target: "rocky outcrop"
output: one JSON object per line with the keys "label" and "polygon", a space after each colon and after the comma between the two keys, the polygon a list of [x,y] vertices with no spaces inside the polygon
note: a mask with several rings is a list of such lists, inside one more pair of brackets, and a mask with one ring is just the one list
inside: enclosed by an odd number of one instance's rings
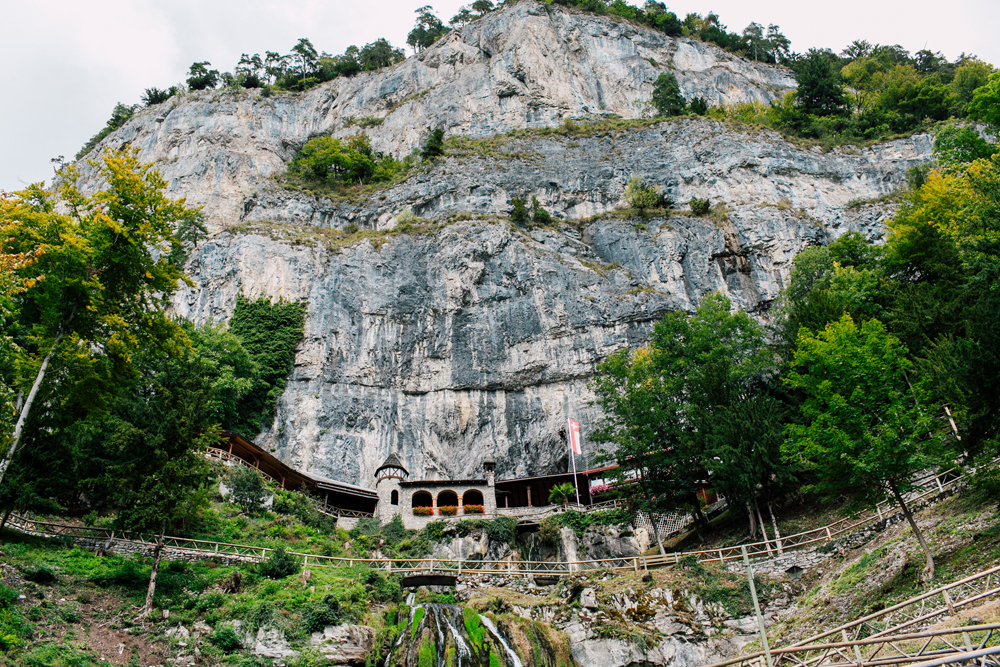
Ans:
{"label": "rocky outcrop", "polygon": [[[308,301],[305,336],[274,420],[256,440],[296,468],[364,486],[390,450],[398,452],[413,477],[477,477],[485,458],[494,458],[500,478],[566,471],[566,451],[560,431],[568,414],[581,421],[585,433],[600,415],[587,386],[597,363],[619,348],[643,344],[653,322],[672,310],[693,310],[705,294],[721,290],[737,305],[763,318],[785,282],[795,253],[855,229],[875,239],[883,233],[887,205],[847,206],[853,200],[876,199],[904,183],[907,168],[929,159],[932,139],[924,134],[866,149],[798,148],[770,132],[747,130],[702,118],[633,124],[613,130],[496,136],[509,130],[551,128],[567,119],[614,114],[627,119],[641,117],[658,73],[675,72],[685,95],[725,103],[774,100],[795,85],[787,69],[747,62],[706,44],[555,6],[520,1],[450,34],[429,49],[392,68],[329,82],[307,92],[262,97],[258,90],[190,93],[142,112],[106,140],[108,146],[132,145],[164,172],[170,193],[205,207],[213,234],[191,254],[187,269],[194,283],[176,294],[174,311],[199,323],[228,320],[238,295]],[[272,178],[313,135],[354,133],[362,116],[375,148],[402,156],[418,145],[428,125],[445,128],[448,135],[491,139],[415,169],[406,180],[367,199],[334,202],[279,188]],[[710,217],[616,218],[626,183],[633,174],[667,192],[680,206],[694,195],[718,205]],[[515,196],[536,197],[557,219],[553,226],[527,231],[505,220]],[[426,224],[418,233],[394,234],[402,210],[420,215]],[[343,240],[337,232],[350,224],[382,235]],[[81,164],[84,191],[101,186],[91,167]]]}
{"label": "rocky outcrop", "polygon": [[[214,229],[243,215],[245,200],[284,170],[285,164],[310,137],[328,134],[343,136],[359,132],[358,119],[378,119],[365,130],[376,149],[402,157],[421,144],[429,127],[441,127],[450,135],[486,137],[514,129],[557,125],[567,118],[614,114],[628,119],[647,114],[653,83],[660,73],[674,72],[686,97],[701,96],[711,103],[770,102],[795,86],[788,69],[746,61],[700,41],[672,37],[622,21],[535,2],[519,2],[447,35],[425,51],[393,67],[327,83],[300,94],[281,93],[264,98],[259,91],[211,91],[188,93],[145,110],[107,138],[103,145],[137,147],[144,160],[156,162],[169,183],[170,195],[187,197],[190,203],[204,206]],[[92,190],[100,186],[91,167],[82,161],[83,189]]]}
{"label": "rocky outcrop", "polygon": [[372,651],[375,639],[375,630],[369,626],[347,624],[336,626],[327,626],[323,632],[316,632],[311,634],[310,644],[317,649],[326,662],[332,664],[360,666],[365,664],[366,658]]}

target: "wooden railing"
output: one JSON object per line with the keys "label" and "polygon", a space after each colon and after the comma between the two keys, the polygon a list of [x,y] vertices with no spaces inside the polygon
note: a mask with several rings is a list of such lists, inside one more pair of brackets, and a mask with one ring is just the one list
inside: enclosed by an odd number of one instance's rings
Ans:
{"label": "wooden railing", "polygon": [[[878,636],[861,639],[807,644],[770,649],[770,663],[775,667],[875,667],[904,665],[929,667],[959,662],[1000,667],[1000,624],[993,623]],[[764,667],[768,662],[766,653],[758,653],[716,664],[709,667]]]}
{"label": "wooden railing", "polygon": [[[418,559],[412,560],[347,558],[331,557],[291,552],[313,567],[347,567],[362,565],[395,573],[418,572],[472,572],[519,575],[540,574],[566,576],[585,570],[635,571],[678,564],[683,559],[693,557],[703,563],[712,562],[727,563],[742,558],[742,547],[756,559],[772,557],[779,552],[830,543],[838,537],[890,516],[888,509],[879,509],[861,518],[845,518],[823,527],[773,540],[715,549],[631,557],[558,563],[539,561],[512,561]],[[115,534],[107,529],[72,526],[31,520],[11,514],[8,525],[22,532],[41,536],[122,540],[147,545],[155,545],[155,537]],[[260,560],[267,557],[270,548],[174,537],[164,537],[165,546],[193,553],[231,556],[247,560]],[[960,480],[965,473],[958,468],[922,479],[924,490],[916,489],[909,494],[908,501],[912,503],[943,492]],[[609,508],[611,503],[589,506],[590,511]]]}

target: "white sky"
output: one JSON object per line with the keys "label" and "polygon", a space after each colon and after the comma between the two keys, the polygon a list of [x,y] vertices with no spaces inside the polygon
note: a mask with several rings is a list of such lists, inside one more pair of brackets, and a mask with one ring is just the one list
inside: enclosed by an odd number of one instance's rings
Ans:
{"label": "white sky", "polygon": [[[69,158],[106,123],[116,102],[137,103],[146,87],[166,88],[183,80],[192,61],[209,60],[221,71],[231,70],[243,52],[288,51],[300,37],[308,37],[319,50],[337,54],[351,44],[362,45],[384,35],[396,46],[403,46],[420,0],[371,0],[363,3],[338,0],[87,0],[0,0],[0,189],[11,191],[52,176],[49,159],[62,154]],[[686,13],[716,11],[730,30],[740,32],[750,21],[778,24],[797,52],[813,47],[829,47],[838,52],[856,38],[883,44],[899,44],[912,52],[925,48],[942,52],[952,60],[964,51],[1000,66],[1000,2],[996,0],[953,0],[946,3],[923,0],[839,0],[833,3],[798,0],[678,0],[666,4],[682,18]],[[458,0],[430,0],[445,23],[463,3]]]}

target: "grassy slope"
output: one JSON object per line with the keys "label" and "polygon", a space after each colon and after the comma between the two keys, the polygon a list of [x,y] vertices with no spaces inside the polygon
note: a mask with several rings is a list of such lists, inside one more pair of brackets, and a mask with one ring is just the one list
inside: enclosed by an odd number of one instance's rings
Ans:
{"label": "grassy slope", "polygon": [[[101,557],[56,541],[30,538],[5,530],[0,555],[4,567],[4,588],[0,589],[0,665],[96,665],[102,657],[119,664],[164,664],[167,657],[191,651],[195,642],[165,635],[180,623],[190,630],[201,627],[199,650],[207,664],[261,665],[242,648],[227,653],[207,639],[237,619],[252,629],[269,622],[283,629],[292,646],[306,646],[310,630],[333,614],[339,622],[363,622],[378,629],[377,647],[399,630],[393,623],[402,591],[379,572],[360,567],[333,570],[313,568],[308,583],[295,576],[276,582],[259,576],[251,566],[227,567],[213,563],[165,563],[159,580],[157,606],[170,616],[138,624],[135,617],[144,597],[150,565],[148,559]],[[869,543],[825,562],[797,583],[761,580],[761,594],[765,602],[786,592],[798,598],[772,630],[773,643],[785,644],[891,604],[924,590],[918,578],[923,559],[907,526],[902,523],[877,534]],[[603,572],[587,573],[557,586],[532,590],[512,586],[478,589],[466,596],[468,605],[496,613],[498,620],[517,625],[514,608],[555,607],[564,620],[579,612],[576,597],[582,587],[593,587],[609,617],[604,634],[648,643],[657,639],[635,624],[639,617],[612,613],[610,596],[654,587],[689,591],[737,616],[749,614],[750,602],[744,579],[716,567],[688,565],[652,572],[652,582],[641,582],[642,573],[627,573],[605,578]],[[994,503],[968,493],[952,497],[918,513],[938,559],[938,583],[950,582],[1000,562],[1000,520]],[[380,539],[343,531],[330,536],[291,517],[269,514],[246,518],[230,505],[215,504],[186,532],[198,536],[275,546],[281,544],[292,550],[362,556]],[[786,531],[815,523],[816,517],[832,511],[810,512],[808,508],[784,517]],[[731,542],[743,529],[736,523],[718,528],[710,543]],[[963,615],[997,620],[996,605],[984,605]],[[401,538],[412,544],[426,538],[410,535]],[[241,586],[234,588],[234,573],[240,573]]]}

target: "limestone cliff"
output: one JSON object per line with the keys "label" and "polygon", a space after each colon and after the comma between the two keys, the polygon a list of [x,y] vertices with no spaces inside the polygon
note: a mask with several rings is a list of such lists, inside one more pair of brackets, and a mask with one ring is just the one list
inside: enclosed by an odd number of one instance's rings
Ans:
{"label": "limestone cliff", "polygon": [[[746,62],[708,45],[562,9],[523,1],[456,31],[425,52],[387,70],[329,82],[303,94],[262,98],[258,92],[209,92],[186,95],[142,113],[106,140],[108,145],[132,144],[164,170],[170,193],[206,207],[214,236],[194,251],[187,268],[196,285],[176,297],[175,311],[199,322],[228,319],[238,294],[308,300],[305,338],[273,424],[257,439],[293,466],[352,483],[370,484],[373,471],[390,451],[397,451],[413,475],[476,476],[487,456],[497,460],[500,478],[566,470],[566,450],[559,433],[568,414],[582,421],[585,434],[598,415],[586,386],[597,362],[616,349],[643,343],[653,321],[672,309],[692,310],[705,294],[718,290],[762,318],[781,289],[797,251],[856,229],[875,239],[883,232],[884,206],[847,207],[849,200],[884,196],[904,182],[906,168],[929,158],[932,140],[923,134],[867,149],[823,151],[798,148],[772,133],[746,130],[703,119],[677,120],[573,137],[556,134],[496,137],[510,129],[557,126],[565,119],[605,113],[638,118],[660,71],[674,71],[686,96],[702,96],[714,103],[774,99],[795,84],[786,69]],[[358,132],[352,118],[377,115],[383,122],[365,130],[378,149],[404,155],[418,145],[428,125],[442,126],[450,136],[495,137],[489,151],[474,145],[417,171],[409,179],[364,201],[332,202],[281,189],[271,180],[310,136]],[[695,195],[727,207],[715,216],[626,220],[602,215],[620,206],[625,183],[633,174],[661,187],[680,203]],[[322,232],[352,223],[366,230],[391,230],[405,208],[432,222],[422,234],[397,234],[347,244]],[[554,214],[558,224],[529,232],[505,221],[512,197],[534,195]],[[85,166],[84,188],[100,186]]]}

